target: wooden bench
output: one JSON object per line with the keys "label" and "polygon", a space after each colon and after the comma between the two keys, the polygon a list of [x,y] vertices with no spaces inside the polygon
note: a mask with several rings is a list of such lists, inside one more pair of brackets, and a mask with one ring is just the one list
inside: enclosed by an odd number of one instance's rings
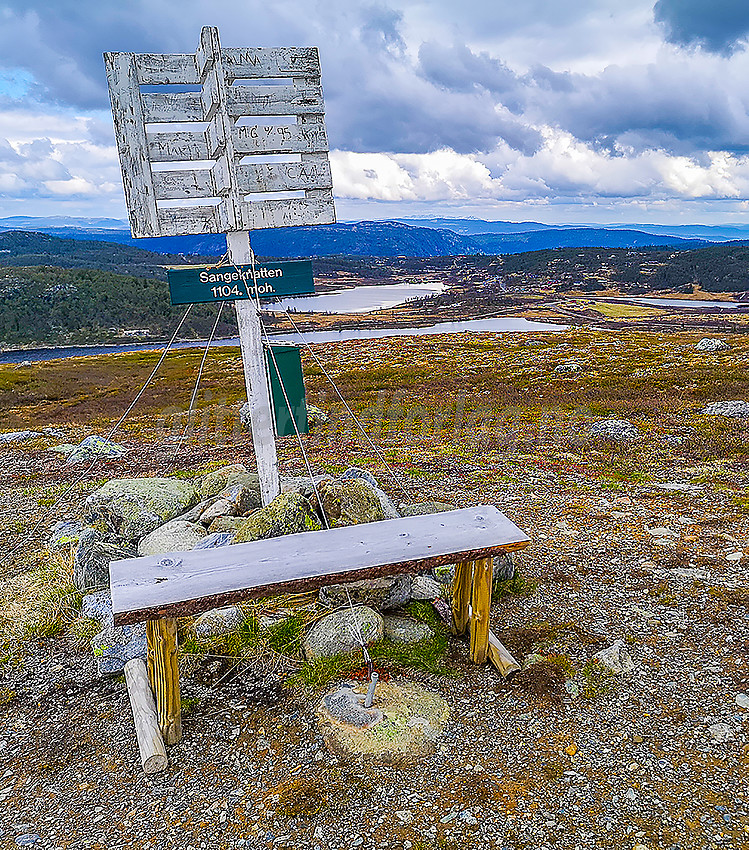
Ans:
{"label": "wooden bench", "polygon": [[483,663],[489,656],[501,669],[500,646],[489,630],[493,555],[526,547],[531,540],[494,506],[478,507],[290,535],[212,549],[194,550],[111,562],[110,579],[115,626],[147,621],[149,679],[154,690],[159,721],[166,743],[175,743],[181,736],[179,681],[177,667],[176,618],[242,601],[280,593],[310,591],[335,582],[348,582],[415,571],[457,563],[452,600],[453,632],[462,635],[470,625],[471,656],[474,663]]}

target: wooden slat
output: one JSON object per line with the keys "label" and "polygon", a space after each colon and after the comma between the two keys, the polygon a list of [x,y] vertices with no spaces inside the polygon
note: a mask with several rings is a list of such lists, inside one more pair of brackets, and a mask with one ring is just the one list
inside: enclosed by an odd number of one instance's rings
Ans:
{"label": "wooden slat", "polygon": [[135,54],[135,59],[138,81],[140,85],[156,85],[160,84],[187,85],[196,85],[201,82],[197,72],[196,58],[194,54]]}
{"label": "wooden slat", "polygon": [[115,131],[122,171],[124,188],[132,233],[136,237],[159,236],[160,231],[148,157],[148,147],[134,55],[127,53],[105,53],[104,58],[110,93]]}
{"label": "wooden slat", "polygon": [[322,113],[324,109],[322,88],[318,85],[292,86],[246,86],[234,85],[227,88],[227,106],[229,114],[233,117],[273,115],[296,115],[304,113]]}
{"label": "wooden slat", "polygon": [[157,212],[158,218],[158,231],[160,235],[169,236],[192,234],[224,233],[228,230],[226,214],[221,204],[216,206],[210,205],[200,206],[159,208]]}
{"label": "wooden slat", "polygon": [[194,131],[174,131],[167,133],[148,134],[148,157],[152,163],[206,160],[210,158],[205,133],[199,130]]}
{"label": "wooden slat", "polygon": [[317,225],[335,223],[335,210],[331,190],[313,190],[303,199],[257,201],[252,203],[246,202],[240,205],[240,226],[243,230],[307,225]]}
{"label": "wooden slat", "polygon": [[201,101],[204,119],[209,122],[214,117],[215,113],[219,110],[221,103],[225,96],[223,79],[220,63],[214,63],[213,67],[206,73],[201,92]]}
{"label": "wooden slat", "polygon": [[308,189],[332,189],[332,178],[327,153],[306,155],[301,162],[286,162],[251,164],[241,164],[236,167],[237,189],[244,192],[285,191]]}
{"label": "wooden slat", "polygon": [[155,171],[152,176],[155,195],[158,200],[171,200],[195,198],[212,198],[217,196],[216,190],[210,169],[193,169],[189,170],[181,170]]}
{"label": "wooden slat", "polygon": [[146,123],[184,123],[204,120],[203,108],[200,93],[190,92],[147,92],[141,94],[144,119]]}
{"label": "wooden slat", "polygon": [[328,142],[325,126],[322,120],[294,125],[274,125],[258,123],[244,126],[234,127],[232,133],[236,154],[265,153],[271,154],[284,153],[301,153],[324,152],[328,150]]}
{"label": "wooden slat", "polygon": [[403,573],[417,566],[422,569],[445,564],[487,558],[500,552],[524,548],[530,540],[518,527],[491,505],[454,511],[303,533],[226,547],[169,554],[170,565],[161,565],[163,555],[111,562],[110,567],[111,590],[116,625],[196,613],[242,600],[283,592],[301,592],[336,582]]}
{"label": "wooden slat", "polygon": [[221,54],[227,79],[242,78],[284,78],[288,77],[311,78],[320,76],[320,67],[318,51],[315,47],[283,47],[279,48],[223,48]]}
{"label": "wooden slat", "polygon": [[483,664],[487,659],[489,643],[489,632],[493,566],[491,556],[475,560],[471,601],[470,634],[470,646],[472,662],[478,664]]}
{"label": "wooden slat", "polygon": [[474,565],[473,561],[466,561],[456,564],[452,590],[452,632],[456,635],[461,635],[465,632],[469,619],[471,591]]}

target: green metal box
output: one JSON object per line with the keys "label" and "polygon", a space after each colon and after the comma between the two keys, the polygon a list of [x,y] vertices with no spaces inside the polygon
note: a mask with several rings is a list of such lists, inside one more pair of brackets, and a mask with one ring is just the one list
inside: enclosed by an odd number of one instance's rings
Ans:
{"label": "green metal box", "polygon": [[278,437],[293,436],[297,433],[309,433],[308,422],[300,349],[293,344],[273,344],[265,347],[266,366],[269,377],[275,432]]}

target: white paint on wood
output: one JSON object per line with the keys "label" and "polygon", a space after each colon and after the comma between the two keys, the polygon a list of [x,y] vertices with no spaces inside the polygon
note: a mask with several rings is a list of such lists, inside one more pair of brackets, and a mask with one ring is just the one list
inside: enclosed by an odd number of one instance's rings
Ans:
{"label": "white paint on wood", "polygon": [[[311,589],[365,570],[380,575],[406,572],[425,561],[433,565],[474,559],[525,547],[530,540],[519,528],[492,505],[297,534],[213,549],[169,553],[169,565],[160,565],[163,555],[111,562],[110,577],[115,623],[137,622],[142,611],[149,611],[149,617],[175,616],[170,610],[196,613],[216,606],[216,596],[221,602],[272,594],[280,588]],[[183,603],[188,601],[195,603],[186,609]]]}
{"label": "white paint on wood", "polygon": [[221,53],[228,79],[275,78],[295,77],[308,78],[320,77],[320,67],[318,51],[315,47],[300,48],[296,47],[282,47],[280,48],[224,48]]}
{"label": "white paint on wood", "polygon": [[155,195],[157,200],[173,199],[206,198],[216,197],[217,193],[215,189],[211,170],[207,169],[197,170],[177,170],[171,171],[167,170],[154,172],[152,176]]}
{"label": "white paint on wood", "polygon": [[[266,370],[259,311],[251,299],[235,301],[239,335],[251,420],[253,444],[255,450],[263,504],[267,505],[280,491],[279,475],[268,380]],[[227,234],[227,245],[232,262],[239,264],[248,264],[252,260],[248,232],[236,232]]]}
{"label": "white paint on wood", "polygon": [[190,92],[143,92],[141,96],[143,107],[143,115],[146,123],[186,123],[196,121],[203,121],[203,107],[200,93]]}
{"label": "white paint on wood", "polygon": [[136,64],[138,81],[140,85],[157,85],[161,84],[180,85],[198,85],[200,81],[197,70],[195,54],[136,54]]}
{"label": "white paint on wood", "polygon": [[332,189],[331,167],[326,153],[305,154],[301,162],[283,162],[254,164],[250,163],[238,165],[236,170],[238,190],[246,193],[276,191],[289,191],[307,189]]}
{"label": "white paint on wood", "polygon": [[335,211],[332,193],[330,190],[319,190],[308,193],[305,199],[295,199],[246,202],[240,206],[240,223],[243,228],[249,229],[272,228],[305,225],[317,225],[335,223]]}
{"label": "white paint on wood", "polygon": [[126,663],[124,669],[127,688],[133,715],[138,746],[144,772],[148,775],[167,770],[168,760],[158,721],[155,702],[149,681],[146,662],[141,659],[133,659]]}
{"label": "white paint on wood", "polygon": [[[328,142],[324,125],[318,49],[314,48],[220,48],[218,29],[204,26],[196,54],[107,54],[107,68],[131,225],[134,236],[179,235],[331,223],[335,221],[330,167],[327,158]],[[256,163],[240,160],[253,152],[302,154],[302,163]],[[304,192],[304,197],[255,199],[246,196],[278,192]],[[158,88],[163,85],[196,86],[196,91],[141,91],[141,87]],[[151,163],[195,163],[196,168],[169,168],[153,171]],[[296,124],[278,124],[276,116],[296,116]],[[252,118],[251,126],[237,126],[234,119],[239,116]],[[259,79],[283,84],[259,85]],[[196,202],[182,207],[180,202]]]}
{"label": "white paint on wood", "polygon": [[109,87],[115,132],[123,176],[124,188],[133,236],[155,236],[159,235],[158,219],[149,163],[146,134],[134,54],[124,53],[105,53],[104,58]]}
{"label": "white paint on wood", "polygon": [[166,236],[183,235],[187,233],[202,234],[219,233],[226,232],[228,228],[225,212],[225,207],[223,203],[214,205],[182,207],[162,207],[157,210],[159,234]]}
{"label": "white paint on wood", "polygon": [[264,153],[295,153],[324,152],[328,150],[328,141],[324,123],[320,121],[294,125],[280,125],[257,123],[249,125],[235,126],[232,133],[235,151],[239,154]]}
{"label": "white paint on wood", "polygon": [[205,132],[200,130],[194,131],[173,131],[166,133],[156,133],[148,135],[148,157],[152,163],[194,161],[209,160],[212,156],[209,151]]}
{"label": "white paint on wood", "polygon": [[295,115],[303,113],[322,113],[324,109],[322,90],[320,85],[288,86],[235,86],[227,88],[227,101],[229,114],[234,118],[246,116],[281,115]]}

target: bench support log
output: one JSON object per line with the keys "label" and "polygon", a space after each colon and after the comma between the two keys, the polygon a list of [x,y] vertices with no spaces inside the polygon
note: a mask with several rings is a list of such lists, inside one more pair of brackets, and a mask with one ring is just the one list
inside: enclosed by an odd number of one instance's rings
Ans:
{"label": "bench support log", "polygon": [[175,619],[148,620],[147,627],[148,659],[148,674],[155,697],[158,721],[165,743],[169,745],[179,742],[182,736],[181,723],[181,705],[177,651],[177,628]]}
{"label": "bench support log", "polygon": [[512,673],[521,669],[521,666],[511,654],[490,630],[489,632],[488,655],[490,661],[498,670],[505,679]]}
{"label": "bench support log", "polygon": [[484,558],[474,562],[472,595],[471,593],[470,641],[471,658],[474,663],[481,664],[487,660],[489,641],[489,629],[492,583],[493,563],[492,558]]}
{"label": "bench support log", "polygon": [[469,610],[474,567],[474,561],[466,561],[457,564],[453,583],[452,596],[452,632],[456,635],[464,634],[469,621]]}
{"label": "bench support log", "polygon": [[157,717],[153,694],[149,683],[146,664],[142,659],[138,658],[126,662],[124,669],[125,677],[133,715],[136,734],[143,770],[148,775],[160,772],[166,769],[168,765],[167,757]]}

